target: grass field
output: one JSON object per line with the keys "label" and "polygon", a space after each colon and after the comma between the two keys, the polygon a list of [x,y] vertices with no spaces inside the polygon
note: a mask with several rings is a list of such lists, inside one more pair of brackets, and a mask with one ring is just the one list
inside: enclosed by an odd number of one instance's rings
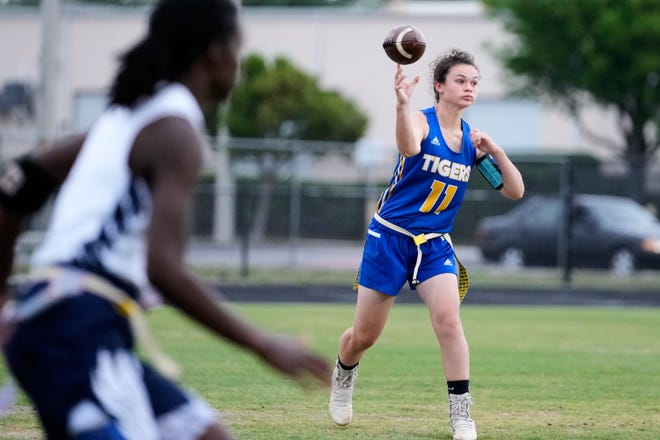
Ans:
{"label": "grass field", "polygon": [[[462,314],[472,353],[472,390],[475,401],[473,413],[481,439],[660,439],[660,309],[616,308],[489,307],[467,305]],[[152,312],[150,322],[163,347],[181,362],[185,369],[184,383],[206,398],[242,439],[449,439],[446,398],[439,353],[425,309],[418,305],[395,305],[381,340],[364,357],[354,399],[355,421],[347,427],[334,426],[327,413],[328,390],[303,389],[270,371],[248,354],[215,339],[166,307]],[[335,356],[338,336],[352,321],[352,305],[318,304],[236,304],[237,311],[273,331],[299,334],[331,361]],[[23,395],[16,407],[0,421],[0,439],[40,439],[37,423]],[[6,377],[6,371],[0,368],[0,378]]]}

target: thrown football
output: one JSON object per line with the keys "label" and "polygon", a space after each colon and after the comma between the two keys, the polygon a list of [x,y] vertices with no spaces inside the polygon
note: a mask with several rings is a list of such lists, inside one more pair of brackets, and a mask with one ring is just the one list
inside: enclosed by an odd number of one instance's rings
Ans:
{"label": "thrown football", "polygon": [[383,43],[383,47],[388,57],[396,63],[404,65],[413,63],[419,60],[424,54],[426,47],[426,42],[424,37],[420,31],[413,26],[407,25],[399,25],[390,30],[386,36]]}

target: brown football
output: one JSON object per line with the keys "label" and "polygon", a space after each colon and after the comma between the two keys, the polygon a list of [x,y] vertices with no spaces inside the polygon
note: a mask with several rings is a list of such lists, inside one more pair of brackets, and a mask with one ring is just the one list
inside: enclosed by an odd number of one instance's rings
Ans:
{"label": "brown football", "polygon": [[396,63],[404,65],[413,63],[419,60],[424,54],[426,47],[426,42],[422,33],[416,27],[409,25],[399,25],[390,30],[386,36],[382,46],[390,59]]}

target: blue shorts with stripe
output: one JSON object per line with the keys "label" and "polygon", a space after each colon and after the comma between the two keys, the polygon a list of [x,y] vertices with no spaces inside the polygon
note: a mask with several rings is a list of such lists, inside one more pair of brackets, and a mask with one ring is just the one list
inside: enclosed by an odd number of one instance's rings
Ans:
{"label": "blue shorts with stripe", "polygon": [[33,402],[48,439],[188,439],[197,438],[208,426],[217,421],[215,411],[200,399],[188,393],[138,359],[132,351],[133,342],[129,324],[108,301],[88,293],[82,293],[76,296],[62,300],[41,313],[18,324],[5,347],[8,364],[15,378]]}
{"label": "blue shorts with stripe", "polygon": [[[396,297],[407,280],[411,289],[415,288],[411,283],[418,252],[412,238],[392,230],[372,219],[369,227],[357,280],[358,284],[392,296]],[[422,282],[438,274],[447,273],[457,274],[457,265],[451,243],[440,237],[428,241],[420,246],[423,254],[416,278]]]}

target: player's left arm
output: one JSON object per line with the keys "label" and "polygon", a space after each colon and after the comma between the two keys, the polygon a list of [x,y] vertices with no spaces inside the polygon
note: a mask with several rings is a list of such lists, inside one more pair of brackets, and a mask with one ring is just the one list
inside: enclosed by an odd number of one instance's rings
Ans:
{"label": "player's left arm", "polygon": [[64,181],[84,141],[85,135],[76,135],[56,142],[44,150],[36,150],[28,155],[22,156],[12,161],[5,166],[0,174],[0,309],[6,300],[7,281],[12,272],[15,246],[26,219],[41,208],[46,201],[60,184]]}
{"label": "player's left arm", "polygon": [[470,133],[470,138],[473,144],[478,150],[484,154],[490,154],[496,160],[502,174],[502,178],[503,186],[500,191],[502,195],[510,199],[516,200],[523,197],[525,190],[523,179],[521,173],[509,158],[502,148],[497,145],[488,134],[477,129],[472,129]]}

